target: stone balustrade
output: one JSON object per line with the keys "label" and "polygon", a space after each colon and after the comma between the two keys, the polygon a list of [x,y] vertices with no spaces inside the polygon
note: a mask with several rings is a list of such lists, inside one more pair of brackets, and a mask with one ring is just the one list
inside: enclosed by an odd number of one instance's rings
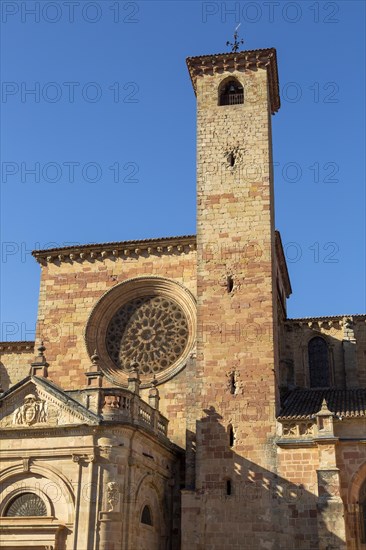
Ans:
{"label": "stone balustrade", "polygon": [[126,389],[120,388],[97,388],[91,388],[66,392],[71,397],[99,416],[100,416],[102,421],[131,424],[129,425],[138,426],[150,430],[159,436],[167,437],[168,419],[163,416],[159,411],[144,401],[136,394]]}

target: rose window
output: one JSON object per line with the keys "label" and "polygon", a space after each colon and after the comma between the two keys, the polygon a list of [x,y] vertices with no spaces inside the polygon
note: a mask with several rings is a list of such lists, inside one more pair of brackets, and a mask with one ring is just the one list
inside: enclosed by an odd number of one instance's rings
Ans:
{"label": "rose window", "polygon": [[133,363],[137,363],[139,370],[142,374],[153,374],[161,372],[175,363],[183,354],[187,346],[189,334],[188,322],[185,313],[178,303],[168,297],[153,295],[137,297],[129,301],[120,308],[113,316],[107,328],[106,335],[106,349],[115,366],[127,372],[131,367]]}

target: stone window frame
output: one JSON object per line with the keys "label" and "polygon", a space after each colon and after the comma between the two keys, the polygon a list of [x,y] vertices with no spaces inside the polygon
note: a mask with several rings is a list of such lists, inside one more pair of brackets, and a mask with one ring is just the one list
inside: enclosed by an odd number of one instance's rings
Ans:
{"label": "stone window frame", "polygon": [[311,386],[310,381],[310,372],[309,349],[309,345],[310,341],[314,338],[320,338],[324,340],[326,344],[328,353],[329,379],[329,386],[322,386],[325,388],[329,388],[334,387],[335,383],[334,370],[334,365],[333,346],[329,342],[327,335],[320,332],[314,331],[310,331],[302,345],[303,357],[304,376],[305,380],[305,386],[310,389],[319,389],[320,387]]}
{"label": "stone window frame", "polygon": [[[315,335],[308,340],[307,348],[308,356],[309,381],[310,388],[327,387],[331,386],[330,359],[329,354],[329,348],[326,339],[319,335]],[[310,351],[311,344],[315,342],[315,341],[319,342],[323,348],[322,353],[324,352],[325,357],[325,361],[321,364],[321,368],[322,374],[320,378],[327,376],[327,384],[323,385],[312,385],[312,367],[310,359],[311,357],[311,349]],[[327,370],[325,374],[325,366]]]}
{"label": "stone window frame", "polygon": [[[116,311],[125,303],[134,298],[151,294],[172,299],[180,306],[186,316],[188,324],[188,339],[186,347],[182,355],[176,362],[160,372],[156,373],[156,382],[160,384],[172,378],[185,367],[196,342],[196,300],[191,291],[178,281],[158,276],[147,276],[127,279],[107,290],[95,304],[91,311],[85,327],[84,340],[90,358],[96,351],[100,361],[100,366],[107,379],[116,386],[127,387],[128,383],[128,373],[118,369],[110,357],[105,342],[105,338],[109,323]],[[141,389],[150,387],[152,375],[144,375],[140,373],[141,383]]]}
{"label": "stone window frame", "polygon": [[[140,524],[151,528],[154,529],[155,525],[154,524],[154,516],[152,512],[152,508],[150,504],[146,502],[141,506],[140,515]],[[146,509],[148,510],[151,523],[147,523],[143,521],[143,516]]]}
{"label": "stone window frame", "polygon": [[224,485],[223,489],[224,497],[225,499],[229,499],[233,497],[235,495],[234,490],[234,483],[233,478],[228,475],[223,478],[223,485]]}
{"label": "stone window frame", "polygon": [[38,516],[34,516],[44,519],[51,518],[55,518],[51,503],[49,499],[45,493],[38,488],[36,489],[31,486],[23,486],[18,488],[17,488],[12,491],[4,497],[0,505],[0,518],[8,519],[16,517],[21,517],[25,518],[33,516],[7,516],[7,509],[11,506],[12,502],[23,495],[28,494],[33,494],[42,500],[46,507],[46,515]]}

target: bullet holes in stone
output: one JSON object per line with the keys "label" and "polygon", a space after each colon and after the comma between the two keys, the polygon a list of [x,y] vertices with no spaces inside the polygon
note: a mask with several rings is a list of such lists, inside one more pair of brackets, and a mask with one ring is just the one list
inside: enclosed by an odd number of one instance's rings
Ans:
{"label": "bullet holes in stone", "polygon": [[230,295],[232,293],[234,286],[234,280],[232,276],[230,275],[228,275],[227,278],[227,291]]}
{"label": "bullet holes in stone", "polygon": [[[228,171],[233,175],[239,170],[242,158],[245,151],[243,150],[242,145],[236,144],[228,144],[223,151],[225,166]],[[238,174],[239,176],[239,171]]]}

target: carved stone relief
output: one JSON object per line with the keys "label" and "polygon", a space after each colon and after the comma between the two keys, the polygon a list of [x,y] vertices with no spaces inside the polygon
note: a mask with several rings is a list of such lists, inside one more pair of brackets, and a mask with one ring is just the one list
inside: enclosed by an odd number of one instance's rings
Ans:
{"label": "carved stone relief", "polygon": [[46,423],[48,418],[48,414],[47,405],[45,401],[38,398],[33,394],[28,394],[24,399],[23,404],[14,411],[13,418],[13,425],[25,425],[29,426],[38,423]]}
{"label": "carved stone relief", "polygon": [[118,503],[119,499],[119,484],[116,482],[110,482],[108,483],[107,484],[107,494],[108,512],[110,512],[114,511],[115,507]]}

